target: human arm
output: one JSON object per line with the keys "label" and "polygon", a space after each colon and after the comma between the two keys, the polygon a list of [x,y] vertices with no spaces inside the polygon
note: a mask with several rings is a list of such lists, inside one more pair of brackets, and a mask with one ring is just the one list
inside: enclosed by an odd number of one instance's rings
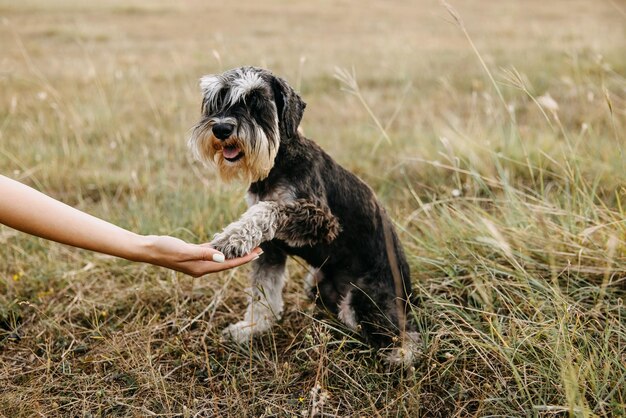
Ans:
{"label": "human arm", "polygon": [[179,271],[194,276],[220,271],[246,263],[258,256],[260,250],[256,249],[244,257],[223,261],[223,255],[218,251],[206,245],[189,244],[177,238],[166,236],[144,236],[131,232],[69,206],[21,183],[0,175],[0,223],[27,233],[65,244],[130,260],[150,263]]}

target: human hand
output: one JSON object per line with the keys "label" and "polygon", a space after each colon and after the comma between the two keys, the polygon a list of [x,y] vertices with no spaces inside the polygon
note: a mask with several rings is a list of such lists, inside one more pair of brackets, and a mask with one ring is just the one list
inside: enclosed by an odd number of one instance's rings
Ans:
{"label": "human hand", "polygon": [[144,242],[143,249],[144,257],[139,257],[138,261],[142,261],[179,271],[194,277],[198,277],[207,274],[221,271],[242,265],[249,262],[262,254],[262,250],[258,248],[253,249],[250,253],[242,257],[225,260],[223,254],[213,248],[208,244],[191,244],[177,238],[166,236],[143,236]]}

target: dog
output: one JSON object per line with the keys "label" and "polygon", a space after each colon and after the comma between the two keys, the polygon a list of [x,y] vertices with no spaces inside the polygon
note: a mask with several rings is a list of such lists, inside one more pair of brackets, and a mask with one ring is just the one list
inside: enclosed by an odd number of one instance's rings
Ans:
{"label": "dog", "polygon": [[248,209],[241,217],[215,236],[210,244],[230,258],[245,255],[259,245],[264,254],[253,262],[249,303],[243,320],[227,327],[222,334],[239,343],[247,343],[253,335],[267,331],[281,316],[283,309],[282,290],[287,277],[286,262],[288,255],[303,258],[312,268],[307,278],[308,292],[320,307],[334,315],[344,324],[376,348],[389,348],[388,361],[399,363],[411,362],[413,350],[404,342],[410,339],[415,343],[416,335],[406,317],[410,307],[411,285],[409,267],[402,247],[390,219],[370,188],[362,180],[339,165],[314,142],[301,134],[299,127],[306,104],[286,81],[267,70],[254,67],[240,67],[215,75],[206,75],[199,80],[202,93],[201,118],[192,130],[188,144],[195,157],[206,165],[215,165],[222,180],[241,179],[249,184],[247,196]]}

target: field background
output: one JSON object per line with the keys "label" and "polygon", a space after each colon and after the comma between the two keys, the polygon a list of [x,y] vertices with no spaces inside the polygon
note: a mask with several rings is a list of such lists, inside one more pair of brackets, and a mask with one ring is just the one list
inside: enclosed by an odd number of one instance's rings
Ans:
{"label": "field background", "polygon": [[219,330],[242,315],[248,267],[197,279],[40,240],[0,226],[0,416],[82,416],[621,416],[626,408],[626,133],[626,4],[619,0],[500,1],[453,0],[454,12],[435,0],[391,1],[156,1],[0,0],[0,171],[81,209],[137,232],[174,235],[193,242],[204,242],[244,210],[244,185],[225,185],[189,158],[185,140],[200,111],[199,76],[241,65],[265,66],[289,80],[309,103],[301,127],[338,161],[370,183],[396,222],[411,265],[418,304],[414,313],[424,345],[413,370],[394,370],[337,323],[319,320],[302,291],[305,268],[291,259],[284,320],[247,349],[219,341]]}

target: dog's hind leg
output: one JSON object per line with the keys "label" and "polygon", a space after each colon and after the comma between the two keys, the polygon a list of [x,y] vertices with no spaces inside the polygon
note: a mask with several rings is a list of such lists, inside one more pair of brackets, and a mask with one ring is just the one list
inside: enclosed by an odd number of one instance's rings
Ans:
{"label": "dog's hind leg", "polygon": [[249,303],[243,320],[227,327],[223,332],[225,336],[241,344],[249,342],[252,335],[267,331],[282,316],[283,306],[282,290],[287,276],[286,267],[286,255],[280,250],[271,245],[263,245],[264,255],[254,262],[251,274],[251,285],[249,297]]}
{"label": "dog's hind leg", "polygon": [[376,347],[388,349],[386,360],[391,364],[410,365],[414,360],[416,354],[419,350],[419,337],[414,328],[413,324],[407,320],[409,304],[404,300],[400,299],[394,294],[391,286],[375,282],[361,281],[360,286],[351,290],[342,301],[340,307],[339,318],[350,327],[359,331],[364,338],[371,344]]}
{"label": "dog's hind leg", "polygon": [[323,272],[318,269],[312,269],[305,278],[305,292],[310,300],[315,302],[318,307],[323,310],[335,314],[339,313],[338,309],[341,296],[331,279],[326,278]]}

